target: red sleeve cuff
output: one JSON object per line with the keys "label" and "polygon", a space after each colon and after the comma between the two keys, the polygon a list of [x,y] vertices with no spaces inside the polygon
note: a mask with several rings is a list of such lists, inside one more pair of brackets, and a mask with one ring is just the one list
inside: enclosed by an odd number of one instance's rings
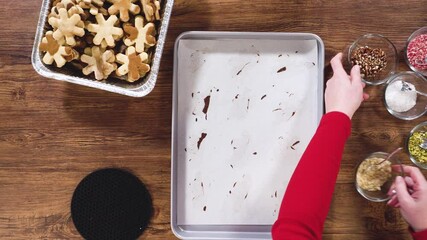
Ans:
{"label": "red sleeve cuff", "polygon": [[427,229],[424,230],[419,232],[414,232],[412,228],[410,227],[409,226],[409,230],[414,240],[427,240]]}
{"label": "red sleeve cuff", "polygon": [[334,126],[335,129],[343,131],[346,137],[349,137],[351,133],[351,119],[345,114],[341,112],[333,111],[335,112],[330,112],[325,114],[322,118],[320,126],[325,126],[325,127],[330,125]]}

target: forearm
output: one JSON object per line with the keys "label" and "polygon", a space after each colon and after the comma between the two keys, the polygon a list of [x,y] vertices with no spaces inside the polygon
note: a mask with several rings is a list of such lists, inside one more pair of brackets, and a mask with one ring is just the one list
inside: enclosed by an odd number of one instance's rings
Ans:
{"label": "forearm", "polygon": [[323,225],[328,213],[329,207],[332,197],[345,143],[350,134],[351,128],[351,123],[349,118],[345,114],[337,112],[333,112],[327,114],[323,117],[319,126],[303,155],[289,183],[284,197],[282,203],[278,219],[274,225],[272,230],[273,238],[278,239],[282,238],[291,239],[321,239]]}
{"label": "forearm", "polygon": [[424,230],[419,232],[415,232],[410,228],[409,230],[414,240],[427,240],[427,230]]}

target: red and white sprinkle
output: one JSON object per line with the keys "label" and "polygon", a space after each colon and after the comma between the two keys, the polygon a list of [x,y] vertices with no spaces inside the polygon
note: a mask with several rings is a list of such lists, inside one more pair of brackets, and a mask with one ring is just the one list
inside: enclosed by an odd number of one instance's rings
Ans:
{"label": "red and white sprinkle", "polygon": [[412,40],[410,42],[408,45],[407,50],[407,57],[409,61],[410,64],[414,67],[421,70],[427,70],[427,60],[426,62],[427,54],[427,34],[423,34],[416,37]]}

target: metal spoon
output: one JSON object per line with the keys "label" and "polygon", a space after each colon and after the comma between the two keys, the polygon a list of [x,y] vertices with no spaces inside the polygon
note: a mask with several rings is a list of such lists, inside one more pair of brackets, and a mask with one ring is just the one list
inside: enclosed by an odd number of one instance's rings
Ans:
{"label": "metal spoon", "polygon": [[399,147],[390,154],[382,161],[375,165],[379,165],[384,162],[388,160],[395,154],[403,149],[402,147]]}
{"label": "metal spoon", "polygon": [[427,139],[424,139],[422,143],[418,145],[420,146],[419,147],[423,148],[423,149],[427,150]]}
{"label": "metal spoon", "polygon": [[424,93],[417,90],[412,89],[407,82],[406,82],[402,80],[401,82],[402,84],[401,91],[414,91],[418,94],[423,95],[421,96],[426,96],[427,98],[427,93]]}

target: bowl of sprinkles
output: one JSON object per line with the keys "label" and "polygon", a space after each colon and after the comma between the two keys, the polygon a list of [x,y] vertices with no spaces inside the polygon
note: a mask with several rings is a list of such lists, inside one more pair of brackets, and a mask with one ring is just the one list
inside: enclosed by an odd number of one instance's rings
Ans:
{"label": "bowl of sprinkles", "polygon": [[421,74],[427,77],[427,27],[422,27],[411,34],[407,41],[406,45],[405,56],[405,60],[408,65],[412,70]]}
{"label": "bowl of sprinkles", "polygon": [[382,35],[376,34],[367,34],[358,38],[348,49],[348,61],[353,66],[359,64],[362,78],[365,83],[372,85],[379,85],[385,83],[391,75],[395,74],[398,63],[397,51],[393,43]]}
{"label": "bowl of sprinkles", "polygon": [[407,140],[407,149],[409,153],[410,159],[414,164],[423,169],[427,169],[427,151],[425,143],[427,140],[427,121],[419,124],[412,129]]}
{"label": "bowl of sprinkles", "polygon": [[389,113],[398,118],[404,120],[414,120],[424,115],[427,111],[426,107],[427,105],[427,96],[423,95],[423,94],[427,93],[427,79],[420,74],[410,71],[398,73],[390,77],[386,85],[384,95],[384,104]]}

